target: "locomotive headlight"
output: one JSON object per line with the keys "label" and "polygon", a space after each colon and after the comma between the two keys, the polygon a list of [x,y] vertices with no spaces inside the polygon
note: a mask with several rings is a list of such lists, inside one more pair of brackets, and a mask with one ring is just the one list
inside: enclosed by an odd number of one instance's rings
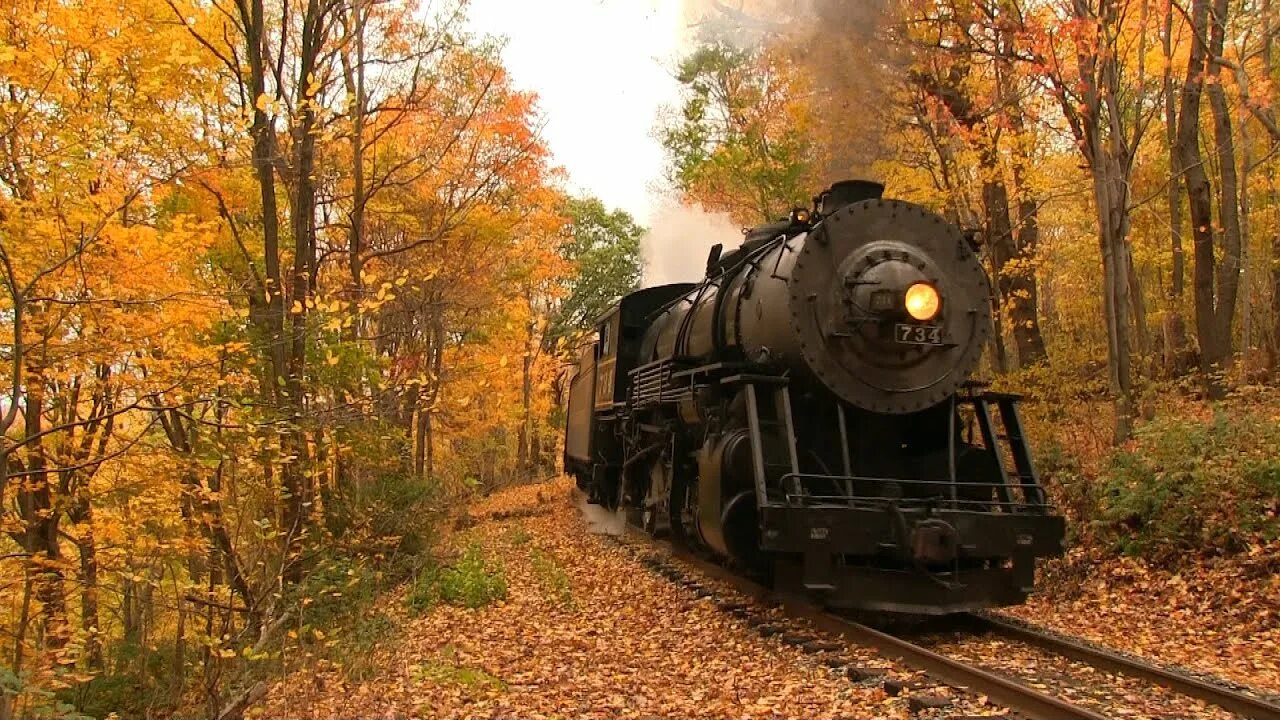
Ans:
{"label": "locomotive headlight", "polygon": [[904,300],[907,313],[917,321],[929,321],[936,317],[940,309],[940,296],[937,290],[933,285],[926,283],[915,283],[907,289]]}

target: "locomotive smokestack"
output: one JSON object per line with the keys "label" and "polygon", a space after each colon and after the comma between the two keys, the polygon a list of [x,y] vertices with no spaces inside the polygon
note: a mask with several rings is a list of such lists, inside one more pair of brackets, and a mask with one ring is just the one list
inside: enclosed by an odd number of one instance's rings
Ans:
{"label": "locomotive smokestack", "polygon": [[834,183],[832,186],[818,195],[818,211],[823,216],[830,215],[840,208],[853,203],[881,198],[885,188],[883,184],[872,181],[860,180],[847,180]]}

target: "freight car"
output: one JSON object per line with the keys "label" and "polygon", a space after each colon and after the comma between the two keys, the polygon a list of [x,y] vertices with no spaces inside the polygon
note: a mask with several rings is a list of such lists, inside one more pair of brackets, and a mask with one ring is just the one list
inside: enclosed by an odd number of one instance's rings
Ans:
{"label": "freight car", "polygon": [[1014,395],[992,392],[972,378],[992,329],[991,288],[970,236],[916,204],[882,198],[882,184],[853,180],[836,183],[783,220],[748,230],[739,248],[712,250],[702,282],[651,287],[626,296],[598,322],[594,341],[584,350],[570,384],[564,465],[591,501],[627,514],[634,524],[715,555],[786,590],[805,592],[829,607],[921,614],[941,614],[1023,602],[1033,586],[1036,558],[1060,554],[1065,522],[1048,502],[1033,463]]}

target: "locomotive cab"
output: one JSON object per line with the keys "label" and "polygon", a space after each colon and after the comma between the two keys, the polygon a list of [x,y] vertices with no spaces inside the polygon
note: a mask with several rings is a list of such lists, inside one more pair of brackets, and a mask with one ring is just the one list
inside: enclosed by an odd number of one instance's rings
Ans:
{"label": "locomotive cab", "polygon": [[615,509],[619,500],[619,479],[623,463],[619,424],[631,382],[631,373],[639,362],[640,349],[650,314],[692,289],[693,284],[673,284],[639,290],[624,297],[596,321],[594,333],[583,346],[570,383],[563,462],[566,473],[574,477],[579,488],[587,492],[589,500]]}

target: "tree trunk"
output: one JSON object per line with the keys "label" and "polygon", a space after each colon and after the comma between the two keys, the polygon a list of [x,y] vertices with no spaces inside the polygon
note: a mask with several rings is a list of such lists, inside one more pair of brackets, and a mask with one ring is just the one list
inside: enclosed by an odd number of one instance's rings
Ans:
{"label": "tree trunk", "polygon": [[[958,65],[943,76],[915,73],[911,77],[923,91],[941,101],[956,122],[974,136],[979,159],[979,168],[983,176],[982,201],[985,220],[985,245],[990,258],[995,304],[993,308],[992,364],[997,373],[1040,361],[1045,355],[1037,314],[1036,281],[1031,261],[1038,241],[1038,226],[1035,203],[1029,194],[1024,194],[1018,205],[1019,222],[1016,236],[1011,219],[1009,192],[1004,180],[999,148],[1000,126],[979,113],[964,87],[967,70]],[[1016,133],[1023,129],[1021,109],[1013,98],[1016,92],[1004,86],[1011,71],[1006,62],[998,62],[997,95],[1013,107],[1005,116]],[[1028,193],[1022,166],[1025,159],[1015,150],[1013,173],[1020,193]],[[1005,329],[1010,330],[1018,356],[1011,362],[1005,342]],[[932,139],[941,160],[946,165],[945,142]],[[1013,34],[1003,33],[1002,38],[1008,52],[1012,52]]]}
{"label": "tree trunk", "polygon": [[[1200,346],[1201,365],[1211,397],[1220,398],[1226,393],[1221,375],[1231,355],[1231,333],[1238,283],[1240,229],[1238,213],[1238,193],[1231,125],[1224,94],[1217,80],[1219,65],[1208,60],[1222,53],[1226,0],[1216,0],[1211,33],[1209,0],[1193,0],[1191,10],[1191,46],[1181,100],[1177,138],[1179,163],[1185,178],[1194,244],[1193,289],[1195,304],[1196,331]],[[1214,119],[1214,132],[1223,186],[1219,210],[1223,232],[1223,261],[1219,267],[1214,254],[1217,249],[1213,213],[1213,196],[1201,153],[1199,126],[1201,98],[1206,77],[1210,78],[1208,91]]]}
{"label": "tree trunk", "polygon": [[286,385],[288,426],[281,439],[282,450],[291,460],[281,468],[281,482],[285,497],[282,525],[284,531],[286,560],[282,575],[287,583],[298,583],[302,578],[303,541],[308,528],[310,501],[306,479],[310,465],[304,425],[304,391],[307,351],[307,322],[317,272],[315,215],[316,203],[314,179],[316,138],[315,77],[319,55],[323,45],[325,21],[317,0],[307,0],[302,22],[297,86],[301,95],[299,116],[293,137],[294,147],[293,167],[295,188],[292,207],[293,261],[289,314],[290,342]]}
{"label": "tree trunk", "polygon": [[269,340],[270,373],[265,382],[264,396],[278,399],[283,388],[287,373],[285,354],[283,285],[279,258],[279,213],[277,205],[274,168],[275,150],[274,127],[266,109],[267,71],[265,60],[267,37],[263,0],[250,0],[238,6],[247,11],[242,18],[249,75],[248,82],[253,107],[250,131],[253,142],[251,163],[257,180],[260,200],[265,274],[265,303],[256,292],[250,291],[251,319]]}
{"label": "tree trunk", "polygon": [[[208,494],[199,490],[204,530],[219,558],[223,573],[234,593],[239,596],[247,609],[246,626],[256,634],[260,631],[262,623],[262,610],[259,606],[258,599],[250,586],[248,578],[234,546],[231,536],[225,524],[225,514],[218,496],[221,491],[221,476],[223,469],[221,464],[212,476]],[[213,567],[209,572],[213,575]]]}
{"label": "tree trunk", "polygon": [[1170,310],[1165,313],[1162,328],[1165,346],[1164,351],[1164,371],[1172,376],[1179,376],[1193,369],[1197,362],[1196,355],[1191,345],[1185,319],[1180,311]]}
{"label": "tree trunk", "polygon": [[[1206,55],[1209,0],[1191,0],[1191,40],[1187,69],[1181,94],[1177,140],[1179,166],[1184,176],[1193,238],[1193,267],[1192,276],[1196,332],[1200,347],[1201,368],[1210,379],[1225,355],[1216,334],[1218,327],[1215,316],[1214,279],[1214,245],[1211,189],[1200,151],[1199,118],[1203,80],[1206,67]],[[1210,394],[1221,395],[1221,384],[1209,380]]]}
{"label": "tree trunk", "polygon": [[1032,264],[1039,241],[1038,211],[1036,200],[1024,197],[1018,204],[1018,227],[1016,247],[1018,263],[1015,271],[1010,273],[1010,289],[1012,294],[1010,314],[1018,356],[1018,362],[1021,367],[1031,366],[1044,360],[1047,355],[1039,321],[1039,291],[1035,268]]}
{"label": "tree trunk", "polygon": [[[1046,350],[1039,323],[1038,290],[1035,262],[1039,239],[1038,206],[1027,178],[1026,167],[1031,161],[1024,143],[1015,140],[1010,151],[1013,180],[1018,199],[1017,204],[1018,222],[1013,244],[1012,268],[1005,270],[1009,280],[1010,319],[1017,349],[1019,366],[1025,367],[1037,364],[1046,358]],[[999,59],[997,63],[997,80],[1000,98],[1012,98],[1017,96],[1017,87],[1007,88],[1014,71],[1007,59]],[[1010,103],[1007,115],[1016,139],[1021,139],[1026,133],[1024,112],[1021,103]],[[1017,38],[1013,26],[1001,30],[1002,58],[1012,57],[1016,49]]]}
{"label": "tree trunk", "polygon": [[81,628],[85,635],[85,657],[90,668],[98,670],[102,669],[102,649],[99,616],[99,597],[97,548],[94,534],[92,506],[85,500],[86,506],[77,521],[79,533],[76,543],[80,558],[81,612]]}
{"label": "tree trunk", "polygon": [[423,461],[421,476],[425,481],[432,481],[434,472],[434,461],[433,446],[434,442],[433,429],[433,412],[429,407],[423,414],[421,431],[422,435]]}
{"label": "tree trunk", "polygon": [[1273,373],[1280,369],[1280,187],[1277,183],[1274,163],[1268,168],[1268,180],[1269,196],[1273,218],[1273,227],[1270,245],[1271,255],[1271,274],[1270,278],[1272,291],[1271,308],[1272,315],[1270,351],[1270,366]]}
{"label": "tree trunk", "polygon": [[[212,577],[221,567],[225,570],[232,592],[238,596],[247,609],[247,626],[256,633],[261,628],[261,611],[258,599],[252,589],[225,522],[225,513],[221,498],[224,465],[221,461],[208,478],[208,488],[204,487],[198,470],[193,467],[185,470],[181,477],[182,496],[180,510],[189,527],[204,538],[207,550],[205,556],[193,552],[186,561],[193,583],[206,570],[204,558],[208,558],[207,571]],[[197,436],[194,429],[195,424],[187,421],[176,410],[161,411],[161,425],[174,451],[189,460],[193,460]],[[223,425],[226,421],[226,406],[220,397],[216,401],[215,411],[216,435],[221,443]]]}
{"label": "tree trunk", "polygon": [[63,510],[55,506],[43,440],[44,382],[40,367],[27,365],[26,400],[24,404],[25,450],[24,475],[19,483],[18,506],[24,529],[23,548],[28,554],[27,562],[32,567],[36,599],[41,605],[41,633],[46,648],[56,650],[65,646],[68,638],[63,562],[58,533]]}
{"label": "tree trunk", "polygon": [[526,321],[526,334],[522,365],[522,406],[521,423],[518,434],[517,473],[520,480],[527,481],[531,476],[530,456],[532,423],[532,374],[534,358],[536,322],[534,318],[534,304],[531,290],[526,289],[526,306],[530,316]]}
{"label": "tree trunk", "polygon": [[138,587],[136,593],[136,605],[138,612],[138,619],[137,626],[139,630],[139,640],[142,645],[149,645],[155,617],[155,606],[154,601],[155,589],[158,580],[156,567],[154,563],[148,566],[147,578]]}
{"label": "tree trunk", "polygon": [[140,644],[140,621],[139,602],[137,596],[137,584],[131,577],[136,573],[132,558],[128,558],[126,565],[129,574],[122,580],[121,603],[120,614],[121,618],[123,639],[126,644],[135,645]]}
{"label": "tree trunk", "polygon": [[1145,361],[1149,354],[1149,338],[1146,317],[1146,307],[1140,278],[1131,252],[1127,252],[1128,262],[1127,272],[1128,276],[1129,300],[1135,340],[1134,345],[1140,358]]}
{"label": "tree trunk", "polygon": [[430,413],[421,388],[416,388],[417,406],[414,418],[413,435],[413,473],[416,478],[425,479],[427,474],[427,450],[430,420]]}
{"label": "tree trunk", "polygon": [[348,269],[350,286],[350,311],[355,318],[347,331],[347,341],[353,341],[360,336],[360,302],[363,286],[363,258],[367,196],[365,164],[365,126],[368,113],[365,80],[365,12],[362,1],[353,2],[350,33],[354,36],[353,59],[344,53],[342,59],[347,92],[352,98],[350,143],[352,155],[352,191],[348,238]]}
{"label": "tree trunk", "polygon": [[1185,255],[1182,242],[1183,235],[1182,172],[1179,154],[1177,108],[1177,94],[1174,87],[1172,67],[1172,20],[1173,10],[1171,2],[1165,10],[1162,38],[1162,47],[1165,61],[1162,80],[1167,149],[1169,157],[1171,179],[1167,188],[1167,200],[1170,231],[1169,242],[1171,257],[1171,270],[1170,283],[1164,305],[1164,319],[1162,323],[1163,345],[1163,368],[1166,375],[1173,377],[1181,376],[1192,369],[1195,361],[1183,314],[1183,303],[1185,280]]}
{"label": "tree trunk", "polygon": [[[220,697],[217,691],[219,679],[218,657],[213,653],[211,643],[202,643],[201,656],[203,671],[203,683],[206,696],[207,714],[212,717],[216,712]],[[206,592],[209,597],[214,597],[216,591],[223,581],[218,563],[210,563]],[[218,637],[214,621],[214,606],[210,604],[205,606],[204,629],[204,637],[209,638]]]}
{"label": "tree trunk", "polygon": [[434,473],[434,426],[435,406],[440,396],[443,380],[443,369],[445,346],[447,338],[441,313],[438,309],[431,320],[430,341],[427,357],[430,369],[430,389],[425,406],[426,411],[424,420],[422,440],[424,457],[423,472],[424,479],[431,480]]}
{"label": "tree trunk", "polygon": [[[1280,369],[1280,190],[1277,186],[1276,173],[1276,161],[1274,155],[1267,167],[1268,193],[1272,214],[1272,236],[1270,244],[1271,256],[1271,275],[1270,279],[1272,292],[1271,311],[1270,369],[1273,373]],[[1263,67],[1275,67],[1273,52],[1276,33],[1268,33],[1263,42],[1262,55]],[[1273,92],[1271,106],[1269,113],[1273,119],[1280,114],[1280,96]],[[1275,18],[1273,0],[1266,0],[1263,4],[1263,18]],[[1272,136],[1272,151],[1280,150],[1280,138]]]}
{"label": "tree trunk", "polygon": [[[982,195],[986,226],[986,245],[991,261],[995,295],[993,339],[995,354],[993,364],[997,372],[1005,372],[1018,366],[1010,362],[1005,343],[1004,322],[1012,295],[1012,284],[1006,266],[1014,254],[1012,229],[1009,210],[1007,189],[1003,181],[996,179],[989,179],[983,183]],[[983,151],[982,172],[989,175],[1000,173],[994,147],[990,147]]]}
{"label": "tree trunk", "polygon": [[[280,261],[280,222],[276,194],[275,166],[276,154],[273,120],[267,112],[267,51],[268,34],[263,0],[248,0],[239,4],[244,37],[249,89],[253,108],[250,132],[253,142],[252,164],[257,180],[261,205],[265,280],[265,303],[253,289],[249,295],[251,321],[269,338],[270,372],[263,379],[262,395],[283,411],[285,426],[281,439],[281,450],[288,460],[280,470],[283,509],[280,517],[285,557],[283,573],[295,579],[301,575],[295,561],[300,555],[301,527],[305,512],[301,481],[301,457],[304,450],[301,434],[300,358],[295,358],[301,328],[298,315],[290,314],[292,326],[286,339],[284,287]],[[296,293],[300,264],[305,278],[308,256],[297,251],[304,248],[307,240],[298,238],[299,213],[306,211],[306,190],[309,186],[309,175],[298,167],[299,181],[293,209],[295,235],[294,300],[305,314],[306,295]],[[305,136],[296,136],[294,141],[315,142]],[[300,75],[305,82],[312,67]],[[264,474],[272,471],[264,465]]]}
{"label": "tree trunk", "polygon": [[[1169,154],[1171,178],[1167,190],[1167,197],[1170,227],[1171,273],[1169,292],[1173,301],[1168,312],[1181,313],[1179,302],[1183,295],[1185,272],[1185,258],[1182,245],[1182,207],[1179,182],[1182,176],[1178,150],[1177,100],[1174,87],[1172,69],[1172,28],[1173,6],[1171,2],[1166,4],[1162,35],[1162,49],[1165,62],[1162,77],[1162,81],[1167,149]],[[1180,349],[1166,342],[1166,353],[1177,353]]]}
{"label": "tree trunk", "polygon": [[1119,162],[1102,148],[1094,148],[1093,181],[1096,208],[1099,222],[1099,242],[1103,261],[1104,317],[1108,333],[1108,360],[1109,382],[1115,401],[1114,441],[1118,444],[1126,441],[1131,435],[1133,406],[1131,381],[1129,327],[1129,257],[1127,241],[1127,185]]}
{"label": "tree trunk", "polygon": [[181,598],[177,598],[177,617],[174,644],[174,657],[172,671],[172,680],[177,689],[176,694],[181,698],[185,685],[186,655],[186,647],[185,628],[189,604]]}
{"label": "tree trunk", "polygon": [[[23,591],[19,614],[14,632],[13,649],[10,665],[14,675],[21,677],[25,658],[26,635],[30,625],[31,604],[33,592],[33,583],[32,576],[28,567],[24,567],[24,575],[22,585]],[[17,696],[9,693],[0,693],[0,720],[13,720],[15,715]]]}
{"label": "tree trunk", "polygon": [[[1221,64],[1210,61],[1208,65],[1207,91],[1213,118],[1214,133],[1221,183],[1219,214],[1221,229],[1221,259],[1214,272],[1216,287],[1215,320],[1216,328],[1214,334],[1219,345],[1215,353],[1215,362],[1225,370],[1232,358],[1233,322],[1235,317],[1240,278],[1242,235],[1240,208],[1241,189],[1238,177],[1233,124],[1225,92],[1220,79]],[[1210,48],[1213,58],[1222,56],[1228,7],[1228,0],[1215,0]]]}
{"label": "tree trunk", "polygon": [[1245,357],[1247,370],[1252,371],[1248,364],[1250,353],[1254,345],[1253,303],[1249,220],[1251,209],[1249,189],[1252,166],[1252,157],[1248,117],[1244,116],[1240,123],[1240,140],[1241,152],[1239,182],[1239,262],[1240,266],[1239,279],[1241,311],[1241,353]]}

